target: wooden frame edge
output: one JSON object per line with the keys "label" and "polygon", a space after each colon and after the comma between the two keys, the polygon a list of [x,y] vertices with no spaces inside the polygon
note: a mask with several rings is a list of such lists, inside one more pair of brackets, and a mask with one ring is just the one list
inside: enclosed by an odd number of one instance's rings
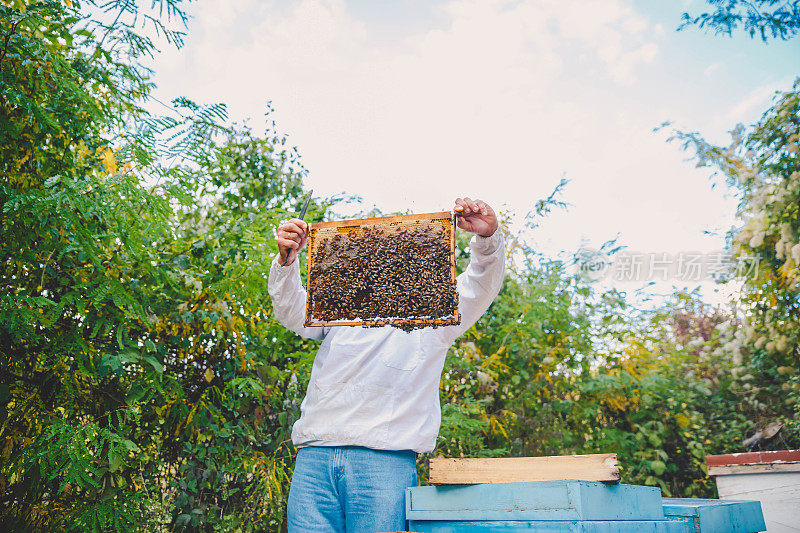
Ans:
{"label": "wooden frame edge", "polygon": [[449,210],[441,212],[381,217],[367,218],[338,221],[317,222],[312,224],[314,228],[319,229],[358,226],[372,224],[384,224],[394,222],[399,222],[411,220],[425,220],[446,219],[451,218],[452,214]]}
{"label": "wooden frame edge", "polygon": [[454,210],[451,215],[451,223],[452,225],[450,242],[451,246],[451,281],[455,286],[456,301],[453,321],[454,319],[453,325],[460,324],[459,305],[459,298],[457,284],[457,279],[455,265],[456,258],[455,257],[455,237],[457,226],[457,214]]}
{"label": "wooden frame edge", "polygon": [[305,311],[304,326],[308,327],[310,324],[311,313],[310,306],[311,292],[310,288],[311,282],[311,273],[313,258],[313,254],[311,248],[311,233],[312,233],[314,224],[310,223],[308,226],[308,244],[309,244],[307,252],[308,259],[307,260],[307,269],[306,292],[306,300]]}
{"label": "wooden frame edge", "polygon": [[308,322],[304,324],[307,327],[322,327],[345,326],[363,326],[374,327],[388,325],[415,324],[420,324],[441,326],[454,325],[458,324],[457,315],[451,318],[433,319],[404,319],[382,320],[353,321],[343,322]]}

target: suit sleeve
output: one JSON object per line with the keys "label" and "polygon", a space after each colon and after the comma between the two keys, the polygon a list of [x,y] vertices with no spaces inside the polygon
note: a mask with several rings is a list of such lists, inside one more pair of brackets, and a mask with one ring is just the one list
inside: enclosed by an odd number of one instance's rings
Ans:
{"label": "suit sleeve", "polygon": [[451,343],[473,325],[490,306],[502,287],[505,274],[505,252],[502,231],[498,229],[491,237],[474,236],[470,242],[471,254],[470,262],[467,268],[457,279],[457,290],[459,298],[458,308],[461,319],[460,325],[444,327],[440,331],[444,341]]}
{"label": "suit sleeve", "polygon": [[300,275],[299,258],[291,264],[284,267],[279,263],[279,256],[276,256],[271,265],[269,274],[268,289],[271,299],[275,316],[280,324],[304,338],[315,340],[324,339],[326,327],[304,327],[306,302],[306,291],[302,284]]}

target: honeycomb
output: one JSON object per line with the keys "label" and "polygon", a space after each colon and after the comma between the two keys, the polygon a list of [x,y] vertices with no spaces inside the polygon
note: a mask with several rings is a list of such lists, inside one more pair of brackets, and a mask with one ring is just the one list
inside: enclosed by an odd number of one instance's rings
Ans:
{"label": "honeycomb", "polygon": [[306,326],[362,325],[367,326],[391,325],[408,331],[423,327],[435,327],[460,323],[455,278],[454,249],[454,222],[451,212],[409,215],[312,224],[310,229],[307,292]]}

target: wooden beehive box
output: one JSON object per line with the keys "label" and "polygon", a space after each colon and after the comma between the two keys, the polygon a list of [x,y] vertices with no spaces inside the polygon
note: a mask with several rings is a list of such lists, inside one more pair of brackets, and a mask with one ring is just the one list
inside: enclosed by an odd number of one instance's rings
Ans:
{"label": "wooden beehive box", "polygon": [[408,330],[420,327],[460,324],[455,274],[455,227],[453,214],[449,212],[434,213],[315,223],[310,226],[305,326],[375,326],[392,325]]}

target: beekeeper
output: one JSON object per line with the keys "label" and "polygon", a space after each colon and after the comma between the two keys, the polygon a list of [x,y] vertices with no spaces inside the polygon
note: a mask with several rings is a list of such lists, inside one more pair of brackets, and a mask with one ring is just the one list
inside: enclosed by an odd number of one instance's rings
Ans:
{"label": "beekeeper", "polygon": [[457,279],[461,324],[436,328],[427,327],[407,332],[391,326],[372,328],[354,326],[326,327],[304,327],[306,292],[301,281],[297,255],[307,242],[308,225],[297,218],[283,223],[276,229],[279,254],[271,264],[269,290],[276,318],[285,327],[303,337],[322,341],[313,363],[309,385],[301,405],[301,416],[292,428],[292,442],[299,448],[288,500],[288,532],[326,532],[369,533],[405,530],[405,488],[417,485],[416,454],[433,451],[440,425],[439,383],[447,351],[454,341],[482,316],[502,287],[505,268],[503,239],[494,210],[482,200],[456,199],[457,227],[475,234],[470,241],[471,259],[468,268]]}

